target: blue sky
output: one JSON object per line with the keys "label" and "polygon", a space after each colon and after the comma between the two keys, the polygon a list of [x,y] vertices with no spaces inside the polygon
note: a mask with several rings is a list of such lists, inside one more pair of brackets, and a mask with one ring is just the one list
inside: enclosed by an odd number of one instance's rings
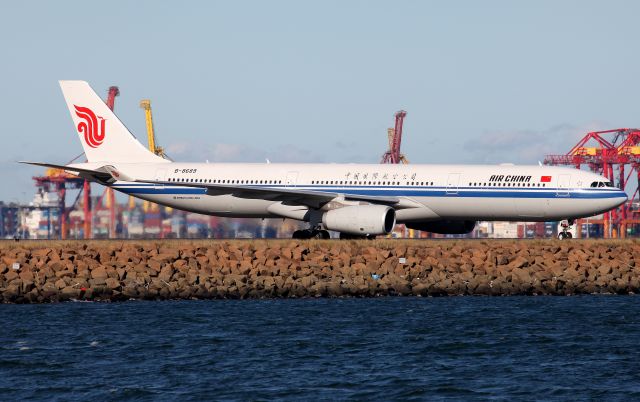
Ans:
{"label": "blue sky", "polygon": [[34,191],[31,178],[39,169],[14,164],[16,160],[26,159],[66,163],[82,152],[58,86],[58,79],[84,79],[103,96],[110,85],[119,85],[122,94],[116,101],[116,112],[137,137],[145,140],[144,115],[138,104],[141,98],[151,98],[158,140],[175,160],[306,162],[378,162],[387,145],[386,128],[392,126],[394,111],[407,109],[403,150],[412,163],[537,163],[546,153],[565,153],[581,135],[590,130],[639,126],[638,37],[636,25],[640,2],[628,1],[317,1],[220,1],[192,2],[130,1],[44,1],[4,3],[0,15],[0,71],[4,92],[0,98],[0,139],[5,146],[0,162],[4,185],[0,190],[0,201],[31,200]]}

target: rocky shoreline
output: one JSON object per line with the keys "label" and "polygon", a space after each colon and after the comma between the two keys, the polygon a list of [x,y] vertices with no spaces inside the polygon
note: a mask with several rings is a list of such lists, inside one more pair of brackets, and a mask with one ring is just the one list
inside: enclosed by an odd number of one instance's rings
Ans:
{"label": "rocky shoreline", "polygon": [[600,240],[568,241],[546,240],[535,241],[473,240],[428,241],[420,240],[333,241],[80,241],[0,243],[0,303],[42,303],[74,300],[119,301],[135,299],[155,300],[182,299],[339,297],[484,295],[498,296],[518,295],[635,294],[640,290],[640,242],[633,240],[604,241]]}

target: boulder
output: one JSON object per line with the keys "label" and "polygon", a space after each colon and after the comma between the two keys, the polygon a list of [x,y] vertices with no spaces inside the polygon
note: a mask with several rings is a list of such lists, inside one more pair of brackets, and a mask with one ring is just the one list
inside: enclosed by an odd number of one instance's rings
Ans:
{"label": "boulder", "polygon": [[58,279],[54,284],[57,289],[62,289],[66,287],[67,287],[67,283],[64,279],[60,278],[62,279]]}
{"label": "boulder", "polygon": [[21,270],[19,276],[22,281],[28,281],[33,282],[35,279],[33,273],[29,270]]}
{"label": "boulder", "polygon": [[60,292],[60,299],[62,300],[66,300],[75,299],[79,298],[80,292],[80,290],[74,287],[70,286],[65,286]]}
{"label": "boulder", "polygon": [[428,294],[428,287],[429,287],[426,283],[422,282],[412,284],[411,290],[413,295],[416,296],[427,296]]}
{"label": "boulder", "polygon": [[10,284],[10,285],[6,287],[2,293],[2,299],[5,301],[9,302],[13,302],[22,294],[21,291],[21,286],[19,286],[15,284]]}
{"label": "boulder", "polygon": [[104,266],[99,266],[91,270],[91,278],[94,279],[105,279],[109,277],[107,271]]}
{"label": "boulder", "polygon": [[19,277],[19,273],[12,269],[9,270],[9,271],[4,274],[5,281],[10,282]]}
{"label": "boulder", "polygon": [[300,283],[300,285],[307,289],[309,289],[316,283],[317,279],[314,275],[308,275],[310,276],[305,276],[301,278]]}
{"label": "boulder", "polygon": [[526,267],[530,265],[529,259],[522,256],[517,256],[513,261],[509,263],[509,266],[513,268],[521,268]]}
{"label": "boulder", "polygon": [[104,287],[106,284],[106,279],[104,278],[94,278],[96,279],[91,279],[88,281],[90,286],[93,287],[99,288],[100,287]]}
{"label": "boulder", "polygon": [[174,269],[170,266],[166,265],[160,272],[158,276],[159,279],[165,282],[167,282],[171,281],[171,279],[174,273]]}
{"label": "boulder", "polygon": [[113,290],[118,290],[120,287],[120,282],[118,279],[112,278],[109,278],[105,279],[105,286],[110,289]]}

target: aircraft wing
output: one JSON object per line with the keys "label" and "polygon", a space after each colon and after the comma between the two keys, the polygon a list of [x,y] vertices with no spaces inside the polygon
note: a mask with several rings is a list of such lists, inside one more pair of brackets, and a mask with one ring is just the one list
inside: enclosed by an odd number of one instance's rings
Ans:
{"label": "aircraft wing", "polygon": [[285,202],[292,205],[304,205],[313,208],[319,208],[332,200],[362,201],[377,204],[387,205],[398,208],[416,207],[409,201],[397,197],[360,195],[346,193],[305,190],[290,188],[261,187],[249,185],[236,185],[201,183],[186,183],[150,180],[136,180],[118,171],[115,167],[108,165],[103,166],[97,169],[86,169],[77,167],[40,162],[20,161],[20,163],[59,169],[77,174],[85,179],[98,181],[104,184],[120,180],[176,187],[205,188],[208,195],[232,195],[239,198],[256,199],[262,199]]}
{"label": "aircraft wing", "polygon": [[134,180],[137,182],[168,186],[173,186],[193,188],[206,188],[208,195],[232,195],[239,198],[256,199],[262,199],[286,202],[294,205],[296,204],[305,205],[314,208],[319,208],[330,201],[337,200],[364,201],[376,204],[382,204],[392,206],[399,204],[401,200],[396,197],[370,196],[350,194],[346,193],[328,192],[309,190],[302,190],[291,188],[267,188],[248,185],[233,185],[202,183],[186,183],[148,180]]}

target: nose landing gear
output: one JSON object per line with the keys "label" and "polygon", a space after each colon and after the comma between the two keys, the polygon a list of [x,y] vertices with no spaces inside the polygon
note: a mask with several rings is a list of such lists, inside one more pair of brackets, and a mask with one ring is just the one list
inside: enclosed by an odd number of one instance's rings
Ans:
{"label": "nose landing gear", "polygon": [[560,224],[562,231],[558,233],[558,238],[561,240],[568,239],[572,239],[572,234],[568,231],[572,229],[571,228],[571,226],[576,222],[573,219],[569,220],[561,220]]}

